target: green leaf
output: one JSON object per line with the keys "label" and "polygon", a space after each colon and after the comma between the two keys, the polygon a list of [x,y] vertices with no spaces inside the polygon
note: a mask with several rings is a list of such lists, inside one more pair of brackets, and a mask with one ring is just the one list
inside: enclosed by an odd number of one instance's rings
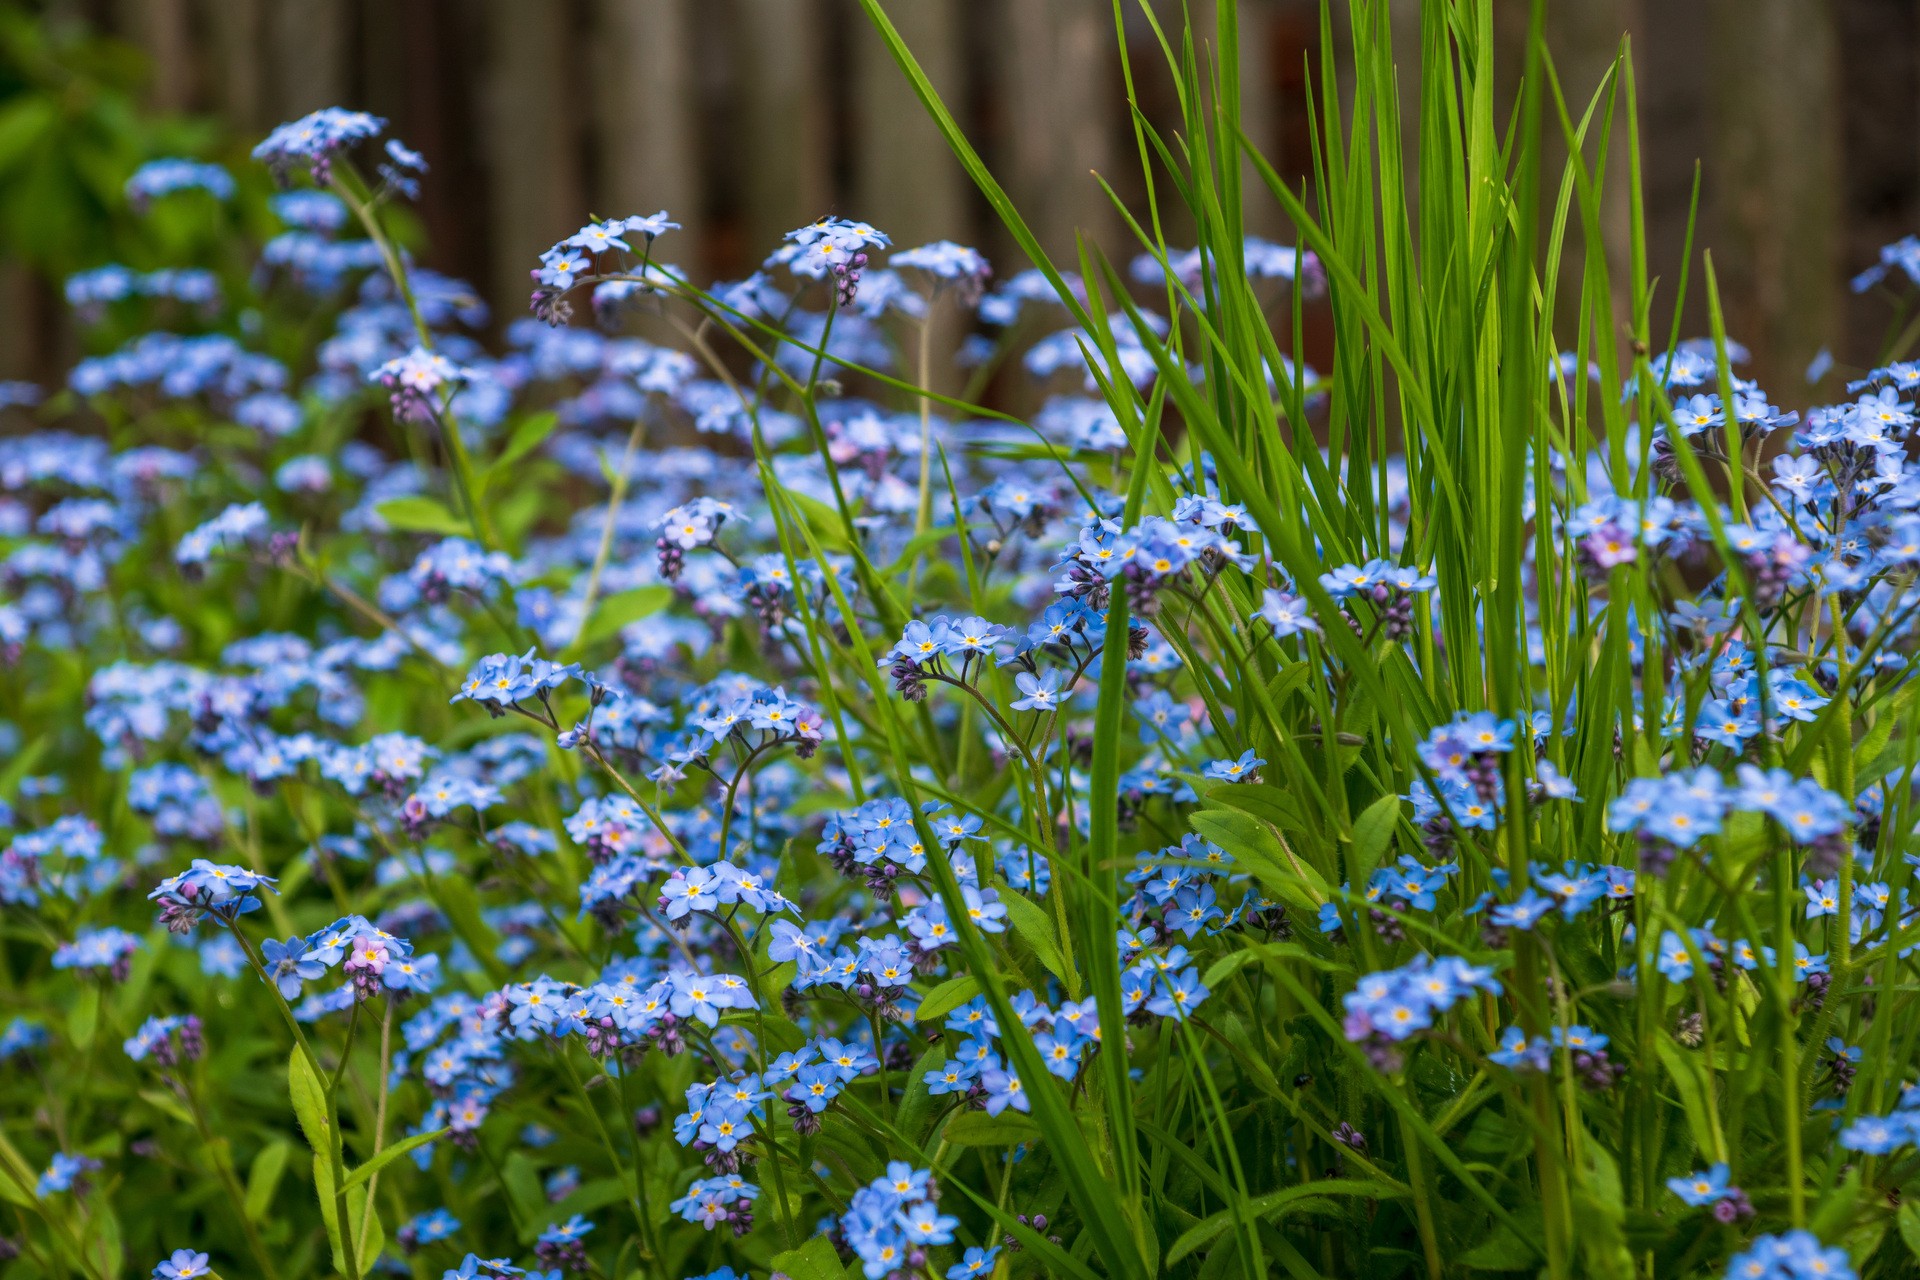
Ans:
{"label": "green leaf", "polygon": [[394,1160],[444,1136],[450,1130],[444,1128],[434,1131],[410,1136],[398,1143],[387,1147],[351,1172],[347,1177],[345,1185],[350,1188],[361,1185]]}
{"label": "green leaf", "polygon": [[176,1095],[170,1092],[156,1088],[141,1090],[139,1096],[161,1111],[185,1124],[191,1125],[193,1122],[191,1114]]}
{"label": "green leaf", "polygon": [[289,1090],[295,1114],[311,1149],[328,1164],[329,1180],[331,1176],[330,1154],[332,1150],[332,1136],[327,1117],[325,1090],[302,1048],[296,1045],[290,1055],[288,1068]]}
{"label": "green leaf", "polygon": [[1380,797],[1354,820],[1350,861],[1350,883],[1357,887],[1365,887],[1392,838],[1400,816],[1402,801],[1398,795],[1391,794]]}
{"label": "green leaf", "polygon": [[[1249,1219],[1260,1220],[1284,1217],[1289,1210],[1303,1207],[1303,1202],[1334,1197],[1363,1197],[1369,1199],[1390,1199],[1406,1193],[1389,1183],[1352,1179],[1325,1179],[1294,1185],[1277,1192],[1249,1199],[1241,1210]],[[1169,1248],[1163,1265],[1170,1266],[1221,1234],[1233,1224],[1233,1210],[1218,1211],[1182,1234]]]}
{"label": "green leaf", "polygon": [[48,96],[33,94],[22,96],[0,111],[0,171],[7,170],[38,141],[47,135],[59,121],[60,110],[54,99]]}
{"label": "green leaf", "polygon": [[1531,1271],[1535,1269],[1537,1254],[1534,1248],[1504,1223],[1495,1222],[1487,1237],[1458,1260],[1471,1269],[1497,1271]]}
{"label": "green leaf", "polygon": [[814,1236],[802,1247],[775,1255],[768,1264],[771,1272],[784,1274],[792,1280],[846,1280],[847,1268],[843,1266],[833,1245],[823,1236]]}
{"label": "green leaf", "polygon": [[1889,1224],[1884,1218],[1879,1220],[1866,1222],[1845,1233],[1841,1241],[1857,1271],[1865,1268],[1867,1261],[1879,1248],[1886,1235]]}
{"label": "green leaf", "polygon": [[99,987],[90,984],[83,985],[68,1012],[68,1028],[69,1036],[76,1048],[84,1050],[90,1046],[97,1029],[101,993]]}
{"label": "green leaf", "polygon": [[1624,1194],[1616,1161],[1603,1144],[1596,1142],[1581,1143],[1584,1158],[1577,1167],[1579,1178],[1572,1195],[1581,1230],[1577,1234],[1579,1246],[1587,1265],[1587,1273],[1597,1280],[1635,1280],[1634,1256],[1625,1236]]}
{"label": "green leaf", "polygon": [[896,1127],[914,1141],[920,1140],[927,1115],[932,1109],[933,1098],[925,1078],[929,1073],[940,1069],[945,1060],[946,1050],[943,1041],[937,1040],[918,1059],[910,1070],[900,1103],[894,1117]]}
{"label": "green leaf", "polygon": [[939,984],[923,998],[915,1013],[915,1020],[923,1024],[935,1022],[944,1018],[949,1012],[977,996],[981,990],[978,981],[973,975],[964,974]]}
{"label": "green leaf", "polygon": [[101,1280],[116,1280],[124,1269],[126,1258],[124,1236],[119,1217],[110,1198],[105,1196],[91,1198],[88,1209],[86,1244],[90,1255],[101,1260]]}
{"label": "green leaf", "polygon": [[1895,748],[1890,741],[1894,725],[1908,722],[1913,701],[1920,686],[1908,685],[1890,699],[1889,705],[1880,709],[1873,725],[1853,751],[1856,778],[1862,780],[1862,785],[1871,780],[1881,778],[1902,765],[1904,747]]}
{"label": "green leaf", "polygon": [[1844,1178],[1821,1198],[1808,1223],[1808,1228],[1823,1240],[1832,1239],[1842,1234],[1854,1219],[1859,1203],[1861,1188],[1860,1171],[1857,1167],[1848,1171]]}
{"label": "green leaf", "polygon": [[656,584],[614,594],[598,602],[593,614],[586,624],[581,644],[591,644],[615,634],[631,623],[657,613],[671,602],[674,594],[672,588]]}
{"label": "green leaf", "polygon": [[526,1225],[525,1238],[531,1239],[533,1223],[539,1220],[541,1211],[547,1204],[537,1169],[523,1152],[515,1151],[502,1164],[500,1172],[501,1180],[517,1211],[517,1219]]}
{"label": "green leaf", "polygon": [[[1901,710],[1898,704],[1903,697],[1910,702],[1914,686],[1910,686],[1894,698],[1894,706],[1883,708],[1867,732],[1854,748],[1854,758],[1864,765],[1876,760],[1888,745],[1895,722]],[[1863,775],[1870,778],[1872,773]]]}
{"label": "green leaf", "polygon": [[1313,868],[1284,849],[1271,829],[1252,815],[1236,811],[1203,810],[1189,816],[1194,830],[1232,854],[1264,887],[1308,915],[1316,915],[1327,894],[1326,884]]}
{"label": "green leaf", "polygon": [[332,1164],[330,1154],[320,1153],[314,1156],[313,1167],[315,1189],[332,1254],[335,1271],[343,1276],[346,1272],[346,1255],[342,1241]]}
{"label": "green leaf", "polygon": [[558,415],[549,411],[529,416],[517,425],[498,457],[489,465],[488,476],[503,472],[537,448],[551,435],[558,425]]}
{"label": "green leaf", "polygon": [[1602,1143],[1583,1142],[1580,1147],[1586,1156],[1579,1168],[1582,1183],[1597,1203],[1616,1216],[1624,1210],[1624,1193],[1617,1162]]}
{"label": "green leaf", "polygon": [[1008,918],[1014,930],[1027,944],[1050,972],[1064,983],[1069,981],[1067,967],[1062,957],[1053,924],[1044,911],[1030,899],[1018,892],[1009,891],[1000,897],[1006,907]]}
{"label": "green leaf", "polygon": [[370,1204],[366,1187],[356,1187],[349,1191],[347,1197],[348,1209],[359,1235],[357,1246],[360,1275],[365,1276],[370,1274],[385,1246],[384,1228],[375,1205]]}
{"label": "green leaf", "polygon": [[347,1270],[343,1232],[360,1234],[355,1251],[358,1261],[357,1272],[364,1276],[369,1272],[385,1245],[384,1229],[377,1212],[369,1212],[367,1190],[363,1185],[345,1190],[344,1201],[347,1222],[343,1225],[339,1219],[340,1206],[329,1157],[317,1155],[314,1164],[315,1184],[336,1271],[344,1275]]}
{"label": "green leaf", "polygon": [[1909,1251],[1916,1259],[1920,1259],[1920,1201],[1908,1200],[1903,1202],[1896,1216],[1896,1222],[1901,1238]]}
{"label": "green leaf", "polygon": [[1266,686],[1267,698],[1276,711],[1282,710],[1287,702],[1305,683],[1313,668],[1312,664],[1303,661],[1285,664]]}
{"label": "green leaf", "polygon": [[840,515],[834,507],[810,496],[786,489],[783,497],[799,510],[814,535],[826,549],[845,554],[850,548]]}
{"label": "green leaf", "polygon": [[1039,1139],[1042,1135],[1037,1125],[1023,1113],[1009,1109],[997,1117],[982,1111],[962,1111],[955,1114],[946,1124],[943,1135],[945,1141],[954,1146],[1007,1147]]}
{"label": "green leaf", "polygon": [[[1203,809],[1189,816],[1198,833],[1241,860],[1273,866],[1286,866],[1286,861],[1275,837],[1254,814],[1235,809]],[[1226,791],[1235,789],[1231,784],[1220,789]]]}
{"label": "green leaf", "polygon": [[1202,979],[1203,984],[1211,988],[1247,965],[1269,957],[1301,961],[1325,972],[1351,975],[1353,966],[1316,955],[1299,942],[1276,942],[1247,944],[1217,959],[1205,972]]}
{"label": "green leaf", "polygon": [[1689,1129],[1699,1152],[1711,1159],[1719,1159],[1715,1128],[1706,1093],[1706,1087],[1698,1062],[1663,1032],[1656,1044],[1658,1055],[1680,1098]]}
{"label": "green leaf", "polygon": [[1205,791],[1205,807],[1216,810],[1235,810],[1249,814],[1280,829],[1312,834],[1307,819],[1294,796],[1270,784],[1220,783]]}
{"label": "green leaf", "polygon": [[901,574],[926,552],[936,547],[945,540],[958,536],[958,531],[954,525],[941,525],[926,530],[910,538],[893,562],[882,571],[887,577],[897,577]]}
{"label": "green leaf", "polygon": [[266,1218],[293,1149],[291,1143],[277,1139],[265,1146],[256,1154],[249,1172],[244,1201],[245,1211],[249,1218],[258,1221]]}
{"label": "green leaf", "polygon": [[13,799],[22,780],[33,772],[41,757],[51,747],[53,739],[49,736],[36,736],[25,743],[0,769],[0,799]]}
{"label": "green leaf", "polygon": [[381,503],[375,510],[393,531],[429,533],[447,536],[468,536],[471,532],[470,524],[456,516],[440,501],[426,496],[408,496]]}
{"label": "green leaf", "polygon": [[[766,1033],[764,1038],[769,1051],[786,1051],[798,1049],[809,1040],[807,1034],[796,1024],[777,1012],[756,1010],[734,1010],[721,1015],[720,1025],[762,1029]],[[785,989],[787,983],[779,981],[771,974],[761,978],[763,990],[777,992]]]}
{"label": "green leaf", "polygon": [[0,1129],[0,1198],[19,1206],[38,1210],[39,1203],[36,1193],[37,1174],[27,1163],[5,1134],[4,1129]]}

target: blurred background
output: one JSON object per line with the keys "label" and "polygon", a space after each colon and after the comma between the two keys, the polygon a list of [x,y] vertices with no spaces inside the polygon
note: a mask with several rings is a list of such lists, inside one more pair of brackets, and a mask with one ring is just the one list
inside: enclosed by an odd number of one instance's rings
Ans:
{"label": "blurred background", "polygon": [[[595,215],[669,211],[686,226],[660,252],[697,276],[731,279],[751,270],[787,230],[828,211],[875,222],[903,246],[946,237],[982,247],[1005,276],[1023,266],[850,0],[0,0],[0,377],[54,378],[79,349],[58,292],[65,273],[141,254],[120,186],[135,164],[161,154],[190,154],[236,163],[272,124],[332,103],[381,113],[433,166],[417,209],[420,260],[479,285],[502,322],[520,314],[536,254]],[[1651,257],[1664,301],[1673,298],[1697,165],[1702,175],[1697,245],[1713,249],[1733,333],[1754,349],[1754,371],[1788,404],[1808,360],[1826,344],[1845,366],[1870,364],[1895,317],[1883,299],[1854,296],[1847,283],[1888,242],[1920,228],[1920,5],[1914,0],[1557,0],[1549,38],[1576,117],[1625,34],[1631,34],[1639,80]],[[1124,258],[1130,251],[1094,170],[1132,203],[1143,196],[1108,0],[888,0],[894,19],[1049,249],[1069,253],[1078,228]],[[1248,127],[1282,175],[1300,178],[1311,166],[1306,88],[1322,72],[1316,0],[1238,0]],[[1128,40],[1147,117],[1170,132],[1176,109],[1152,29],[1129,0]],[[1527,13],[1523,0],[1495,0],[1509,64],[1517,63]],[[1394,0],[1410,66],[1417,61],[1418,0]],[[1610,253],[1623,258],[1628,210],[1622,198],[1609,205]],[[1257,197],[1252,229],[1292,241],[1276,210]],[[1222,0],[1190,0],[1202,25]],[[1155,0],[1162,18],[1178,24],[1178,0]],[[1704,308],[1691,305],[1687,332],[1704,332]],[[1624,147],[1609,162],[1624,176]]]}

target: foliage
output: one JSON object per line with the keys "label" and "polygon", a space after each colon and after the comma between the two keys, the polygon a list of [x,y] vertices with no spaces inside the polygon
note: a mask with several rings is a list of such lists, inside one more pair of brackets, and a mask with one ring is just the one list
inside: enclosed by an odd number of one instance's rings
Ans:
{"label": "foliage", "polygon": [[[994,284],[980,254],[946,242],[895,252],[881,229],[833,216],[796,230],[751,279],[702,289],[661,257],[676,229],[666,213],[595,221],[538,257],[530,309],[492,355],[472,290],[415,265],[391,229],[428,169],[373,116],[332,108],[278,128],[254,153],[285,186],[253,268],[105,264],[68,281],[101,346],[52,398],[12,385],[3,398],[33,428],[0,442],[5,715],[0,1172],[13,1276],[369,1275],[839,1276],[1894,1276],[1915,1272],[1915,1137],[1910,814],[1920,735],[1910,682],[1920,491],[1905,457],[1920,369],[1892,353],[1834,404],[1787,412],[1736,373],[1708,259],[1657,307],[1641,234],[1632,62],[1625,49],[1589,102],[1566,99],[1534,20],[1514,116],[1496,119],[1489,4],[1423,5],[1419,67],[1394,68],[1385,4],[1350,6],[1351,94],[1320,84],[1311,207],[1243,143],[1232,4],[1212,32],[1163,32],[1184,115],[1177,137],[1135,126],[1152,193],[1124,271],[1089,244],[1069,270],[1046,259],[873,0],[866,13],[1033,267]],[[227,169],[171,159],[138,169],[125,191],[149,217],[238,197]],[[1604,182],[1629,184],[1632,271],[1616,283],[1599,237]],[[960,395],[928,392],[941,314],[967,316]],[[979,406],[993,378],[1026,375],[1051,395],[1030,423]],[[1293,248],[1244,234],[1249,170],[1298,232]],[[1325,377],[1304,359],[1305,310],[1324,307],[1335,341]],[[1682,343],[1674,317],[1689,286],[1707,290],[1714,332]],[[1920,280],[1920,251],[1903,241],[1859,285]],[[1417,70],[1419,117],[1401,121],[1394,84]],[[1551,184],[1541,159],[1551,130],[1573,157]],[[1168,247],[1176,203],[1198,245]]]}
{"label": "foliage", "polygon": [[138,108],[143,63],[135,49],[69,22],[45,18],[10,4],[0,6],[0,227],[11,261],[57,277],[109,256],[158,266],[211,245],[215,239],[205,221],[205,210],[189,206],[164,210],[144,223],[128,216],[122,187],[130,170],[145,159],[182,150],[203,150],[212,142],[212,129],[204,122],[148,115]]}

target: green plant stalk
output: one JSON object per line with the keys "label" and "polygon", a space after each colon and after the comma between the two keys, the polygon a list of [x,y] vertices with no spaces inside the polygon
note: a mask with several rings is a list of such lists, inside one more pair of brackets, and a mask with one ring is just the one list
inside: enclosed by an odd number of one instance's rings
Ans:
{"label": "green plant stalk", "polygon": [[566,1077],[581,1105],[588,1113],[594,1124],[597,1135],[617,1178],[626,1184],[629,1205],[640,1233],[644,1237],[648,1230],[649,1224],[641,1206],[638,1185],[641,1175],[637,1167],[630,1169],[621,1161],[603,1117],[583,1084],[572,1060],[570,1046],[563,1042],[555,1055],[562,1065]]}
{"label": "green plant stalk", "polygon": [[1408,1164],[1408,1173],[1416,1215],[1416,1225],[1429,1280],[1440,1280],[1443,1273],[1438,1237],[1431,1204],[1433,1189],[1428,1177],[1418,1138],[1401,1116],[1399,1122],[1402,1144]]}
{"label": "green plant stalk", "polygon": [[1240,1248],[1245,1275],[1256,1276],[1267,1274],[1258,1231],[1246,1212],[1250,1197],[1234,1131],[1215,1082],[1190,1028],[1183,1019],[1177,1019],[1191,1086],[1197,1078],[1203,1102],[1211,1109],[1213,1123],[1209,1128],[1209,1135],[1217,1150],[1225,1156],[1231,1182],[1220,1189],[1227,1200]]}
{"label": "green plant stalk", "polygon": [[[370,1161],[378,1157],[385,1148],[386,1128],[392,1055],[392,1027],[395,1001],[388,995],[382,1015],[380,1045],[380,1082],[378,1088],[373,1148],[368,1157]],[[376,1211],[376,1193],[381,1170],[377,1169],[368,1177],[366,1195],[357,1239],[364,1239],[372,1226]]]}
{"label": "green plant stalk", "polygon": [[[1805,1172],[1802,1132],[1802,1105],[1799,1098],[1800,1061],[1795,1022],[1784,1014],[1776,1019],[1777,1025],[1782,1129],[1790,1219],[1797,1230],[1804,1227],[1806,1220]],[[1794,980],[1789,956],[1794,938],[1793,923],[1795,880],[1791,845],[1783,839],[1777,849],[1772,877],[1776,936],[1782,962],[1776,966],[1776,997],[1783,1009],[1790,1008],[1794,998]]]}
{"label": "green plant stalk", "polygon": [[[420,345],[430,352],[436,350],[432,335],[419,309],[404,262],[373,211],[373,202],[363,183],[344,160],[335,161],[329,187],[342,199],[379,251],[398,293],[407,307]],[[436,416],[447,444],[457,494],[478,542],[490,550],[500,545],[489,515],[477,499],[478,488],[473,465],[459,424],[448,403],[442,403]]]}
{"label": "green plant stalk", "polygon": [[[1094,1244],[1116,1279],[1141,1280],[1145,1270],[1130,1229],[1069,1110],[1051,1089],[1050,1074],[1008,999],[1002,979],[983,940],[965,911],[964,897],[950,863],[919,808],[920,788],[906,764],[898,715],[864,638],[856,628],[851,634],[859,666],[879,706],[895,783],[912,809],[916,834],[926,850],[935,885],[948,909],[961,950],[999,1024],[1011,1063],[1022,1081],[1036,1084],[1028,1090],[1035,1120],[1053,1148],[1073,1200],[1086,1216]],[[824,572],[828,587],[844,617],[855,617],[834,570],[797,511],[786,511],[784,520],[805,539]],[[779,510],[781,493],[776,489],[770,493]]]}
{"label": "green plant stalk", "polygon": [[248,1248],[261,1272],[269,1280],[277,1280],[278,1269],[260,1236],[258,1226],[247,1209],[244,1190],[240,1186],[229,1155],[227,1144],[213,1134],[196,1089],[183,1073],[177,1082],[178,1092],[187,1106],[196,1130],[221,1182],[231,1207],[241,1224]]}
{"label": "green plant stalk", "polygon": [[[918,475],[918,498],[913,532],[916,538],[926,533],[931,526],[932,500],[931,475],[932,449],[931,402],[925,395],[918,397],[920,424],[920,451]],[[931,350],[933,301],[930,297],[927,312],[920,320],[918,337],[918,382],[923,388],[931,385]],[[926,559],[927,549],[923,548],[910,573],[908,585],[909,599],[913,594],[918,578],[919,567]]]}
{"label": "green plant stalk", "polygon": [[[338,1114],[331,1089],[327,1089],[324,1103],[329,1136],[327,1156],[331,1167],[335,1193],[335,1216],[342,1238],[342,1252],[349,1280],[360,1280],[358,1249],[348,1211],[345,1186],[346,1176]],[[242,948],[254,970],[265,984],[316,1080],[325,1080],[327,1075],[322,1069],[313,1048],[288,1003],[269,976],[260,953],[235,922],[229,931]],[[343,1052],[342,1069],[346,1060]]]}
{"label": "green plant stalk", "polygon": [[583,647],[605,567],[610,557],[618,514],[628,489],[633,458],[644,430],[644,419],[637,415],[627,437],[618,471],[612,475],[607,514],[603,523],[583,602],[578,630],[562,655],[562,661],[577,657]]}
{"label": "green plant stalk", "polygon": [[[849,749],[842,704],[828,670],[827,658],[821,647],[822,623],[817,623],[810,598],[797,587],[802,580],[792,542],[783,527],[776,527],[789,580],[795,584],[794,601],[807,635],[807,657],[820,688],[835,729],[835,745],[848,775],[854,802],[865,803],[866,791],[857,754]],[[714,373],[737,397],[752,424],[755,463],[763,485],[770,490],[775,484],[756,400],[750,399],[705,340],[702,332],[681,324],[678,328]]]}
{"label": "green plant stalk", "polygon": [[[627,1125],[627,1134],[633,1157],[634,1183],[641,1212],[641,1225],[639,1239],[645,1260],[657,1262],[661,1255],[647,1192],[645,1172],[640,1159],[639,1136]],[[619,1094],[623,1116],[632,1116],[633,1110],[628,1085],[631,1072],[623,1070],[614,1082]],[[602,1064],[602,1075],[606,1077],[606,1067]]]}

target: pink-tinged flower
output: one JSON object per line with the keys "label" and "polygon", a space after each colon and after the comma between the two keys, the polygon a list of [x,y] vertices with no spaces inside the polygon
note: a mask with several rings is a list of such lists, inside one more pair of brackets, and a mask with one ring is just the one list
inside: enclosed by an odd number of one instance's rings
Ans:
{"label": "pink-tinged flower", "polygon": [[375,975],[383,974],[390,957],[385,942],[371,938],[363,938],[356,941],[345,962],[345,970],[352,972],[364,972]]}

